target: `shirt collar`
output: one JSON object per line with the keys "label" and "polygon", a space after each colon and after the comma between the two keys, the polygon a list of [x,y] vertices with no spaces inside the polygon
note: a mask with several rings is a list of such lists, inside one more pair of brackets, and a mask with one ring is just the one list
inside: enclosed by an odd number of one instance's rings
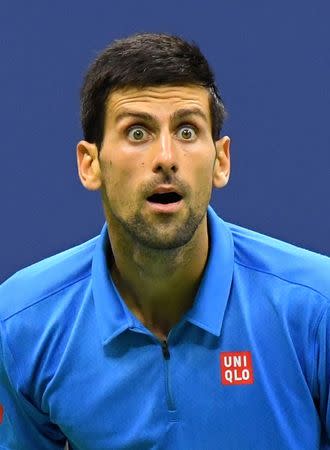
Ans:
{"label": "shirt collar", "polygon": [[207,209],[209,241],[209,252],[207,264],[194,303],[192,307],[185,315],[188,321],[217,336],[220,335],[225,310],[229,296],[231,287],[233,273],[234,259],[233,239],[230,229],[223,220],[218,217],[210,205]]}
{"label": "shirt collar", "polygon": [[[230,291],[233,273],[234,254],[233,241],[230,229],[224,221],[220,219],[209,204],[207,211],[209,240],[209,252],[207,264],[193,305],[185,314],[181,320],[186,320],[212,334],[219,336]],[[109,274],[106,255],[111,251],[106,223],[97,241],[93,257],[92,268],[92,282],[93,298],[95,306],[96,316],[103,344],[105,345],[125,330],[134,326],[139,326],[139,321],[128,308],[120,296]]]}

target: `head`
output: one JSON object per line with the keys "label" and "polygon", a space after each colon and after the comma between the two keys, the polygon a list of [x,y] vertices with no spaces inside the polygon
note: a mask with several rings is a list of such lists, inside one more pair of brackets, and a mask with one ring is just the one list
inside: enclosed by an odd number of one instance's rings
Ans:
{"label": "head", "polygon": [[[115,42],[102,52],[92,64],[87,72],[81,92],[81,115],[84,139],[76,146],[80,179],[85,187],[92,190],[101,190],[104,207],[109,226],[125,232],[142,245],[156,249],[176,248],[188,243],[205,216],[213,186],[220,188],[226,185],[229,177],[229,138],[220,134],[225,116],[225,110],[208,63],[197,46],[175,36],[160,34],[142,33]],[[159,185],[170,185],[182,196],[181,207],[173,214],[155,212],[148,203],[147,199]]]}
{"label": "head", "polygon": [[117,90],[130,87],[141,88],[152,86],[173,85],[193,85],[205,87],[209,94],[209,101],[212,124],[212,136],[214,141],[219,138],[225,116],[224,105],[217,88],[211,68],[197,45],[189,43],[179,37],[163,34],[141,33],[128,38],[115,41],[98,56],[87,71],[81,91],[81,120],[85,141],[94,142],[100,151],[102,146],[107,102],[111,93]]}

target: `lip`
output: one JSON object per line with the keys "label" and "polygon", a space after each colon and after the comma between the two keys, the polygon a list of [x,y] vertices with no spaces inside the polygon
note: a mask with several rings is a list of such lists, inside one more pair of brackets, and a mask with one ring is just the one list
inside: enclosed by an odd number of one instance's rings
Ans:
{"label": "lip", "polygon": [[155,203],[147,201],[147,203],[150,209],[156,213],[167,213],[167,214],[176,212],[181,208],[183,204],[183,200],[182,199],[177,202],[165,204],[157,203]]}
{"label": "lip", "polygon": [[157,194],[168,193],[175,192],[180,195],[183,196],[181,190],[172,185],[158,185],[160,186],[156,187],[150,195]]}

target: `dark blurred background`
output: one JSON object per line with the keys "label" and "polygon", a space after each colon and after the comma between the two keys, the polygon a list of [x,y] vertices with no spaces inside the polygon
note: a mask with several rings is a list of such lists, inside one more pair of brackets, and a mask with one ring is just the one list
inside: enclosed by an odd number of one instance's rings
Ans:
{"label": "dark blurred background", "polygon": [[197,42],[212,65],[229,114],[224,130],[232,139],[232,173],[229,185],[224,190],[214,191],[211,204],[223,219],[323,254],[330,255],[330,228],[329,197],[330,187],[330,4],[328,0],[279,2],[168,0],[164,2],[140,1],[61,1],[55,2],[2,0],[0,8],[1,168],[1,241],[0,282],[22,267],[79,243],[99,233],[104,220],[99,195],[85,191],[80,184],[76,171],[75,145],[82,136],[79,119],[79,91],[83,75],[89,63],[110,41],[140,31],[157,31],[173,33]]}

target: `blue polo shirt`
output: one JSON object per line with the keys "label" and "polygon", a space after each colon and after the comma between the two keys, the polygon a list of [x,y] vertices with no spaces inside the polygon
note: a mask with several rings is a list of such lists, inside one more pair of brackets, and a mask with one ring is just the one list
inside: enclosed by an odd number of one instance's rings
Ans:
{"label": "blue polo shirt", "polygon": [[113,284],[107,268],[107,257],[111,252],[106,225],[98,237],[18,272],[0,287],[1,350],[0,369],[0,450],[61,450],[67,438],[73,450],[145,449],[212,450],[313,450],[330,448],[330,259],[221,220],[209,205],[207,214],[210,249],[207,264],[193,306],[171,330],[166,342],[161,342],[129,310]]}

